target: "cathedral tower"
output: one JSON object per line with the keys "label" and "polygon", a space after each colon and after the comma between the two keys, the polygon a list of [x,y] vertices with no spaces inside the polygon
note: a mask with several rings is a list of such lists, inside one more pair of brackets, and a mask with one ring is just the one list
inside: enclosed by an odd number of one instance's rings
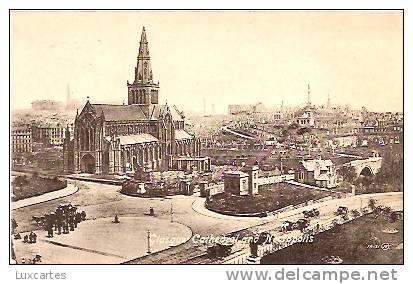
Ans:
{"label": "cathedral tower", "polygon": [[127,83],[128,89],[128,105],[135,104],[140,105],[144,113],[149,117],[149,110],[152,104],[158,104],[158,97],[159,83],[154,84],[153,79],[153,75],[151,67],[149,51],[145,27],[143,27],[137,60],[137,64],[135,68],[135,73],[134,82],[131,84]]}

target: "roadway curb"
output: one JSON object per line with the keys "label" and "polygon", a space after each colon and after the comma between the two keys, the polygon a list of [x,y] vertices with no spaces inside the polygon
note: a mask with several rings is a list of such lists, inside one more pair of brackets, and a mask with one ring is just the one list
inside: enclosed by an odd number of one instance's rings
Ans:
{"label": "roadway curb", "polygon": [[[36,202],[29,204],[21,206],[16,208],[12,208],[12,211],[15,210],[31,206],[35,205],[40,204],[54,200],[65,197],[72,195],[78,192],[79,191],[79,187],[77,187],[73,186],[77,189],[76,190],[67,194],[58,196],[50,199],[37,202]],[[11,202],[11,207],[13,207],[13,203],[15,202]],[[64,190],[68,188],[66,187],[62,189],[59,190]],[[39,195],[40,196],[36,196],[36,198],[42,196],[42,195]],[[45,193],[44,195],[48,194],[50,193]],[[34,198],[33,196],[32,198]],[[18,202],[17,200],[16,202]]]}

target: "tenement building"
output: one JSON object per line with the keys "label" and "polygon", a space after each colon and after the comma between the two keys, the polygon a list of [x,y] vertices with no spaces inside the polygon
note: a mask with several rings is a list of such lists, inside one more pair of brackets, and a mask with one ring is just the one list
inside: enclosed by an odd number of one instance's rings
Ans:
{"label": "tenement building", "polygon": [[159,83],[154,82],[147,39],[145,29],[143,27],[133,83],[127,82],[128,94],[128,104],[115,105],[109,104],[93,104],[87,101],[81,112],[76,114],[73,139],[67,138],[71,135],[66,135],[64,146],[64,171],[69,172],[82,172],[100,174],[121,174],[141,170],[168,170],[177,169],[177,160],[185,157],[190,159],[198,171],[209,170],[209,159],[200,157],[201,147],[200,140],[196,138],[185,130],[185,115],[175,107],[167,104],[162,105],[158,103],[159,93]]}
{"label": "tenement building", "polygon": [[11,133],[12,153],[21,153],[32,152],[33,143],[32,138],[32,132],[31,128],[26,125],[22,125],[24,126],[13,126],[11,130]]}

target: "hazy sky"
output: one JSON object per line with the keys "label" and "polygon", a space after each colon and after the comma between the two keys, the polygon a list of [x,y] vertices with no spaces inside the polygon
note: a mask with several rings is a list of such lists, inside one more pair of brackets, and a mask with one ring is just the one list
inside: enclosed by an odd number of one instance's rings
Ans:
{"label": "hazy sky", "polygon": [[53,99],[65,101],[67,83],[73,91],[73,97],[83,101],[89,95],[91,102],[127,102],[126,80],[133,81],[134,71],[142,26],[146,27],[154,79],[160,82],[160,103],[176,104],[183,110],[202,111],[204,98],[209,109],[213,103],[217,113],[226,112],[228,104],[237,104],[263,102],[268,105],[280,105],[283,99],[285,105],[303,104],[306,100],[307,83],[310,83],[312,102],[318,104],[325,103],[329,92],[333,104],[349,104],[356,109],[365,106],[370,110],[401,111],[403,106],[402,31],[403,20],[401,12],[330,12],[265,11],[257,12],[234,11],[215,12],[195,12],[183,11],[169,12],[73,11],[30,12],[14,11],[11,20],[11,101],[13,109],[30,107],[30,101],[37,99]]}

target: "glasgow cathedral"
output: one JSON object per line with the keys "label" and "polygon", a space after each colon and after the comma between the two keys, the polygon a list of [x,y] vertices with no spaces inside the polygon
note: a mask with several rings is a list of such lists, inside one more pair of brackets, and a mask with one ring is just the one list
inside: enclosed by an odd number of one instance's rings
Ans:
{"label": "glasgow cathedral", "polygon": [[162,105],[158,103],[159,89],[159,83],[154,83],[149,51],[145,28],[143,27],[133,83],[127,82],[128,94],[128,104],[117,105],[109,104],[93,104],[87,101],[81,112],[76,113],[73,140],[67,132],[63,153],[64,161],[64,171],[68,173],[120,174],[130,171],[145,170],[159,171],[170,170],[185,170],[194,167],[201,171],[209,169],[209,159],[200,157],[201,149],[200,140],[196,138],[185,130],[185,115],[174,106],[171,107],[167,104]]}

